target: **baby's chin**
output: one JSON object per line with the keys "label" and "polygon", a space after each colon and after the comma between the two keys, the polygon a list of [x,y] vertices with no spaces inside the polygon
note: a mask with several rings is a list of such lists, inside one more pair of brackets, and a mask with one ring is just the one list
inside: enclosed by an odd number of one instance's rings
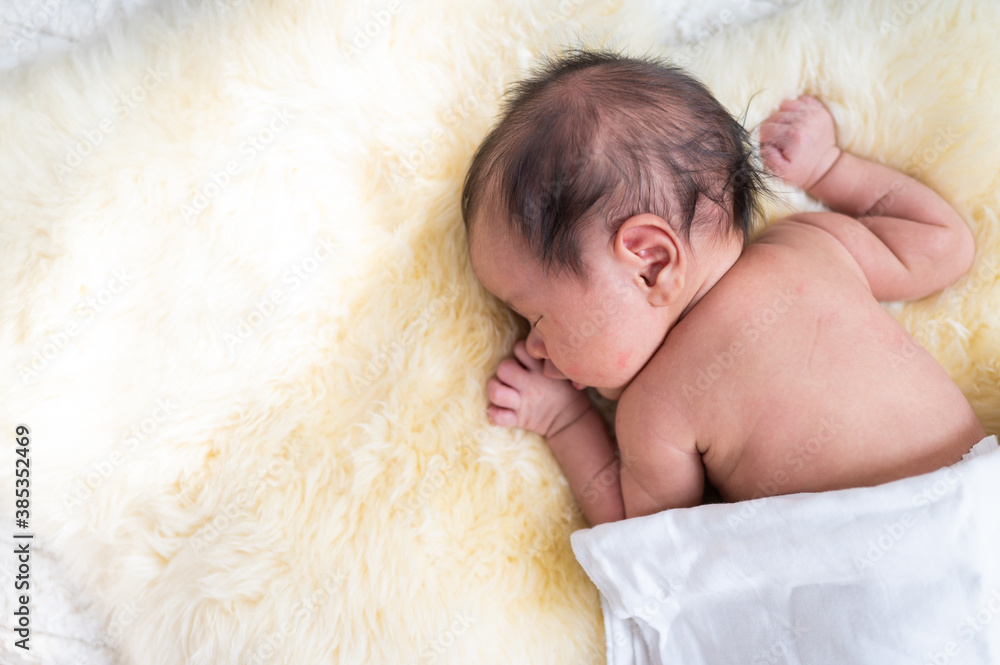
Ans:
{"label": "baby's chin", "polygon": [[[593,387],[595,391],[603,397],[610,400],[617,401],[631,382],[634,376],[607,374],[609,373],[599,374],[595,373],[588,377],[581,377],[585,382],[577,381],[568,377],[573,387],[579,390],[585,389],[589,387]],[[590,383],[586,382],[589,377]],[[603,385],[593,385],[595,384],[605,384]]]}
{"label": "baby's chin", "polygon": [[619,399],[621,395],[624,391],[624,386],[619,388],[596,388],[596,391],[603,397],[610,400],[615,401]]}

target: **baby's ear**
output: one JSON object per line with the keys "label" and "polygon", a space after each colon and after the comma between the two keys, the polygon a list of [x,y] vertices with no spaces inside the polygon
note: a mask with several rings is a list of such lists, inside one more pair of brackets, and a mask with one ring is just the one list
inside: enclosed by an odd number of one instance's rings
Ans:
{"label": "baby's ear", "polygon": [[683,290],[686,265],[686,256],[681,239],[670,225],[659,216],[649,213],[642,213],[631,217],[622,224],[615,238],[615,254],[635,277],[636,285],[643,289],[650,304],[659,307],[672,304]]}

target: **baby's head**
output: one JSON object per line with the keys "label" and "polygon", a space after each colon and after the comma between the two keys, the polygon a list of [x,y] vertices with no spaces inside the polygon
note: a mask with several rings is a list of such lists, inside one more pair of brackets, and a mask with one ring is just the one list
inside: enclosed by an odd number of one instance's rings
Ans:
{"label": "baby's head", "polygon": [[701,83],[677,68],[653,59],[630,58],[606,52],[575,51],[515,84],[504,104],[502,117],[477,150],[465,181],[461,202],[474,270],[484,286],[533,323],[527,350],[536,357],[547,358],[545,373],[613,391],[634,378],[697,293],[694,282],[724,260],[732,264],[733,247],[745,243],[758,209],[763,179],[750,160],[752,148],[747,132]]}

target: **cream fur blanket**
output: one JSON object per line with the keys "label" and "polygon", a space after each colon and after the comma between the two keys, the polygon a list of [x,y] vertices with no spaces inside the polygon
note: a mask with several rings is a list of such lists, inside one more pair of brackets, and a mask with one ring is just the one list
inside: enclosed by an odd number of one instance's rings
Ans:
{"label": "cream fur blanket", "polygon": [[[24,422],[32,428],[31,530],[47,537],[70,571],[95,598],[123,663],[576,663],[604,661],[599,596],[573,558],[568,535],[583,525],[557,466],[540,437],[487,426],[484,383],[522,331],[516,319],[480,289],[469,267],[457,199],[465,166],[496,112],[499,93],[541,53],[577,43],[623,47],[631,52],[664,51],[654,8],[640,0],[519,2],[359,2],[221,0],[148,11],[94,45],[7,75],[0,93],[0,388],[4,519],[13,522],[13,427]],[[900,0],[851,3],[807,1],[775,17],[736,30],[728,8],[711,17],[714,34],[666,51],[701,75],[725,103],[756,126],[782,98],[808,91],[823,97],[836,113],[842,146],[918,175],[949,199],[974,228],[979,254],[969,276],[938,297],[892,309],[959,382],[990,433],[1000,432],[999,156],[1000,134],[1000,7],[988,2]]]}

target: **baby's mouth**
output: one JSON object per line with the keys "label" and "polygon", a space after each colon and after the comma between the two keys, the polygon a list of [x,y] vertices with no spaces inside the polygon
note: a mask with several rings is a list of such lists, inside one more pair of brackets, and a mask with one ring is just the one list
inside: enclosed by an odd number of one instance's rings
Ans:
{"label": "baby's mouth", "polygon": [[571,381],[571,385],[578,390],[582,390],[586,388],[587,387],[575,381]]}

